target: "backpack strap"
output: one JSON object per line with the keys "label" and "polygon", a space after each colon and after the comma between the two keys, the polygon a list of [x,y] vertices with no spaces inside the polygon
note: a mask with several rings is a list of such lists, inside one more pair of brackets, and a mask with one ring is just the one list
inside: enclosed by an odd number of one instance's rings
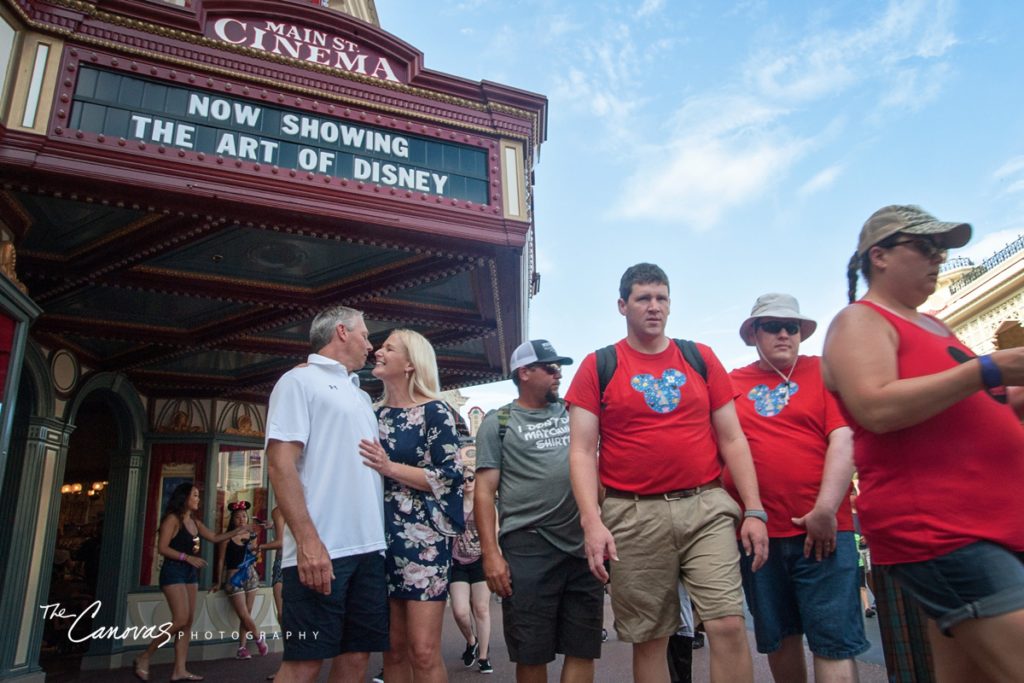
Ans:
{"label": "backpack strap", "polygon": [[602,407],[604,404],[603,400],[605,391],[617,367],[617,355],[614,345],[609,345],[596,351],[596,364],[599,386],[599,396]]}
{"label": "backpack strap", "polygon": [[678,339],[673,339],[686,361],[701,377],[707,383],[707,367],[703,357],[700,353],[696,343],[690,340]]}
{"label": "backpack strap", "polygon": [[503,444],[504,439],[507,432],[510,419],[511,409],[511,402],[498,408],[496,413],[498,424],[498,430],[499,442]]}

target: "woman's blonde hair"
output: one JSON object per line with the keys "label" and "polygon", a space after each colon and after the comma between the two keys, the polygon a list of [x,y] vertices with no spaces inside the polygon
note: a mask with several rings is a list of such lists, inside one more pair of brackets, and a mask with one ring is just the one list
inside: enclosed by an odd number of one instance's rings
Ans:
{"label": "woman's blonde hair", "polygon": [[[441,400],[439,379],[436,356],[435,352],[430,342],[422,335],[415,331],[407,329],[396,329],[391,332],[391,336],[396,337],[404,347],[409,361],[413,368],[407,378],[407,387],[411,399],[416,402],[431,400]],[[386,405],[389,399],[386,385],[380,402]]]}

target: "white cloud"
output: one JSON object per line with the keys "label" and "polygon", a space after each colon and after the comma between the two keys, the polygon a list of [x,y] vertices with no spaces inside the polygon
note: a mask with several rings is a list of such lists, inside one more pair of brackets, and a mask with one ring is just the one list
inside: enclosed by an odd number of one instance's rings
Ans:
{"label": "white cloud", "polygon": [[[835,121],[853,114],[837,95],[859,88],[875,90],[864,107],[895,111],[919,108],[937,98],[949,76],[949,66],[941,60],[957,42],[950,28],[952,5],[944,0],[892,2],[878,18],[841,31],[821,24],[817,16],[799,29],[798,38],[769,31],[772,42],[754,50],[735,81],[685,99],[662,128],[674,132],[658,146],[663,150],[660,162],[650,163],[652,143],[645,146],[644,161],[631,173],[613,210],[616,216],[669,222],[678,221],[698,230],[714,226],[728,210],[756,200],[786,175],[794,163],[831,136],[828,131],[807,131],[807,120],[814,115]],[[842,169],[834,166],[819,173],[801,188],[801,195],[817,191],[835,181]],[[861,119],[873,116],[871,110],[861,112]]]}
{"label": "white cloud", "polygon": [[648,16],[657,12],[664,6],[664,0],[644,0],[637,12],[637,16],[642,17]]}
{"label": "white cloud", "polygon": [[698,231],[714,227],[726,210],[756,198],[786,169],[805,152],[807,145],[804,141],[785,139],[779,136],[765,136],[758,140],[745,141],[740,137],[736,139],[695,137],[681,140],[669,147],[666,161],[640,169],[628,180],[621,201],[614,211],[618,217],[654,221],[681,221]]}
{"label": "white cloud", "polygon": [[1015,181],[1004,190],[1004,194],[1012,194],[1020,192],[1024,192],[1024,179]]}
{"label": "white cloud", "polygon": [[993,177],[998,180],[1000,180],[1008,176],[1015,174],[1020,171],[1024,170],[1024,156],[1019,156],[1010,159],[1001,166],[993,173]]}
{"label": "white cloud", "polygon": [[814,194],[833,185],[843,170],[842,165],[835,164],[822,170],[816,174],[799,188],[798,195],[805,197]]}

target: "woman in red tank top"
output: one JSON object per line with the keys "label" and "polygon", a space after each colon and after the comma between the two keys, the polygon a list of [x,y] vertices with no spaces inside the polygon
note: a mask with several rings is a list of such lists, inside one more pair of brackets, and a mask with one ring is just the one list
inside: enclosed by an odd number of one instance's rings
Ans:
{"label": "woman in red tank top", "polygon": [[[1024,348],[998,351],[979,358],[958,340],[943,323],[916,310],[933,293],[947,249],[964,246],[972,234],[969,224],[941,222],[915,206],[888,206],[876,212],[866,221],[848,271],[851,304],[832,321],[825,343],[822,368],[827,386],[837,393],[855,435],[855,457],[860,481],[859,516],[875,563],[888,571],[929,616],[927,629],[935,666],[940,681],[1018,680],[1024,668],[1024,528],[1024,510],[1018,489],[1024,478],[1024,432],[1019,421],[1024,403]],[[863,299],[854,302],[859,268],[870,286]]]}

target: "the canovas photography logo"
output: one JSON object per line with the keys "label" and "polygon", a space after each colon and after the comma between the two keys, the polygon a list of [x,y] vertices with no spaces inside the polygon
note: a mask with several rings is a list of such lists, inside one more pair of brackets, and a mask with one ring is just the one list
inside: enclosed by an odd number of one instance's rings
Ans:
{"label": "the canovas photography logo", "polygon": [[[101,600],[96,600],[79,613],[68,612],[60,603],[40,605],[45,620],[60,620],[68,623],[65,634],[68,640],[76,644],[92,640],[112,639],[127,640],[151,640],[163,637],[160,648],[173,641],[175,634],[171,629],[172,621],[152,626],[102,626],[94,627],[92,622],[100,612],[102,605]],[[250,641],[260,637],[270,640],[318,640],[319,631],[301,632],[261,632],[257,635],[248,632],[247,637]],[[192,641],[230,639],[236,641],[241,637],[239,631],[229,631],[208,629],[199,631],[194,630],[189,633]]]}
{"label": "the canovas photography logo", "polygon": [[102,606],[101,601],[97,600],[78,613],[70,613],[59,603],[40,605],[46,620],[72,620],[66,631],[66,636],[72,643],[81,643],[89,640],[106,639],[129,639],[150,640],[163,636],[161,647],[173,639],[170,622],[152,626],[132,626],[128,627],[104,626],[93,628],[91,622],[99,613]]}

